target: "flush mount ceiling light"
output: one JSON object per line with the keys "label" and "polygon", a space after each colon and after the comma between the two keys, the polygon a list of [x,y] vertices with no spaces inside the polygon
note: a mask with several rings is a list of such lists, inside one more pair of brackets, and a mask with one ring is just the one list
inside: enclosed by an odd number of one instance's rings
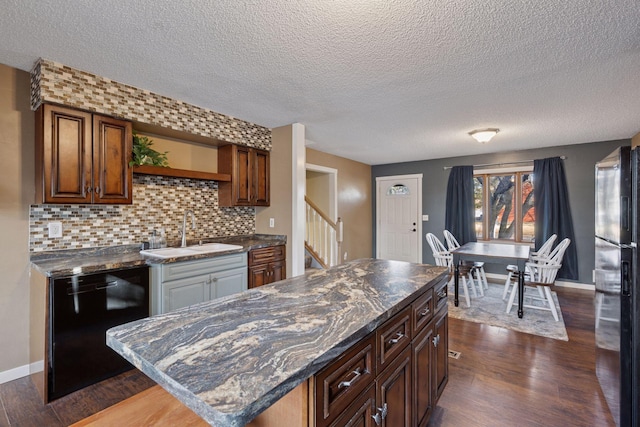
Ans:
{"label": "flush mount ceiling light", "polygon": [[485,129],[482,129],[470,131],[468,134],[475,139],[480,143],[484,143],[488,142],[499,132],[499,128],[489,128]]}

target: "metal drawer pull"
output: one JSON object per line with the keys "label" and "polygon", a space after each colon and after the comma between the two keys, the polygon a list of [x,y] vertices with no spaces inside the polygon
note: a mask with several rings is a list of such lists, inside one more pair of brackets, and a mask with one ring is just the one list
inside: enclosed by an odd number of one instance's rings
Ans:
{"label": "metal drawer pull", "polygon": [[396,338],[391,339],[389,340],[389,344],[395,344],[399,342],[405,335],[403,333],[399,332],[396,333]]}
{"label": "metal drawer pull", "polygon": [[440,335],[438,334],[437,336],[433,338],[432,342],[433,342],[434,347],[437,347],[440,341]]}
{"label": "metal drawer pull", "polygon": [[338,384],[338,388],[348,387],[352,386],[353,382],[360,376],[362,375],[362,373],[359,368],[352,372],[354,376],[351,380],[347,381],[343,381]]}
{"label": "metal drawer pull", "polygon": [[107,283],[96,284],[95,288],[98,290],[104,289],[116,286],[118,286],[118,282],[116,279],[115,281],[105,282]]}
{"label": "metal drawer pull", "polygon": [[436,293],[438,294],[437,295],[440,299],[448,297],[447,296],[446,291],[440,291]]}
{"label": "metal drawer pull", "polygon": [[430,312],[429,308],[426,308],[418,314],[422,317],[426,316]]}

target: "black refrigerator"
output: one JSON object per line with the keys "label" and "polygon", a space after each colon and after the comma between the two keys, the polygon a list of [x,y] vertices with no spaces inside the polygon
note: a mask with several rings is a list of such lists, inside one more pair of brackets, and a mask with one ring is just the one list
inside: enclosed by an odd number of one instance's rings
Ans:
{"label": "black refrigerator", "polygon": [[596,164],[595,255],[595,315],[596,373],[601,387],[616,424],[621,427],[637,427],[639,422],[640,402],[639,386],[640,368],[640,267],[637,244],[640,236],[640,193],[639,152],[628,147],[621,147]]}

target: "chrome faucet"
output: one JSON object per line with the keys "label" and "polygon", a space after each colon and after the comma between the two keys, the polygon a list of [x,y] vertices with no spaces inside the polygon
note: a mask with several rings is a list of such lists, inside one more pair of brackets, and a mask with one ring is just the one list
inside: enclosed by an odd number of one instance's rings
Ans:
{"label": "chrome faucet", "polygon": [[186,210],[184,214],[181,233],[182,234],[181,247],[186,247],[186,223],[188,214],[191,214],[192,221],[192,225],[191,229],[195,230],[196,227],[195,216],[194,212],[191,210]]}

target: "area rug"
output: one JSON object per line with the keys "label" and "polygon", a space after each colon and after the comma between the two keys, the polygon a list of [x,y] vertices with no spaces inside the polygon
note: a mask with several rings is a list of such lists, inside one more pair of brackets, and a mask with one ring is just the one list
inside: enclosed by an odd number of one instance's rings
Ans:
{"label": "area rug", "polygon": [[493,283],[489,283],[489,289],[484,291],[485,296],[471,297],[471,307],[466,306],[462,290],[460,288],[460,302],[457,308],[454,304],[454,293],[453,284],[449,285],[448,305],[450,317],[477,323],[481,323],[559,340],[569,341],[556,293],[551,292],[558,311],[559,321],[555,321],[551,312],[525,308],[522,320],[517,315],[517,302],[512,308],[511,313],[506,314],[507,301],[502,301],[503,285]]}

